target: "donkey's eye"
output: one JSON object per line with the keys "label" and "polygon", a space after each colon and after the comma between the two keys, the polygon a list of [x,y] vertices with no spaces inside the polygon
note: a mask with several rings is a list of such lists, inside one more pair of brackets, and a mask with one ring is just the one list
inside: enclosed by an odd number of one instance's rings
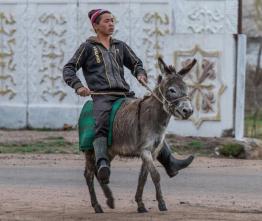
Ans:
{"label": "donkey's eye", "polygon": [[172,88],[169,88],[169,91],[174,94],[176,93],[176,89],[174,87],[170,87]]}

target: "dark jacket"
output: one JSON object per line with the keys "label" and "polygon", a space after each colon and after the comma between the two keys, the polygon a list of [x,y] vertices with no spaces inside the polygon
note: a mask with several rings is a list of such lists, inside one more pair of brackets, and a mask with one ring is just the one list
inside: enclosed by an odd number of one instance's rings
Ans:
{"label": "dark jacket", "polygon": [[64,67],[63,70],[63,77],[66,83],[70,86],[76,90],[83,86],[79,78],[77,77],[76,72],[81,68],[82,68],[85,79],[90,90],[95,91],[129,91],[130,87],[124,78],[124,66],[131,70],[132,74],[136,77],[139,75],[146,75],[143,65],[141,61],[127,44],[119,40],[111,39],[110,48],[106,49],[103,45],[96,40],[96,37],[90,37],[86,42],[82,43],[74,55]]}

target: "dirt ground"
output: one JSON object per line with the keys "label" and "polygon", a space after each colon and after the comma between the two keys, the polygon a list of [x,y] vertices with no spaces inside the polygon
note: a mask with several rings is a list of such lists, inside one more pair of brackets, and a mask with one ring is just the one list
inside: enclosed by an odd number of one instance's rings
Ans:
{"label": "dirt ground", "polygon": [[116,207],[114,210],[107,208],[102,191],[96,186],[98,199],[104,210],[105,214],[95,214],[90,204],[88,192],[83,175],[84,155],[51,155],[45,154],[41,155],[31,154],[0,154],[0,220],[99,220],[103,221],[112,220],[118,221],[127,220],[144,220],[148,221],[175,220],[224,220],[228,221],[245,220],[262,221],[262,161],[254,160],[213,159],[204,157],[198,157],[191,166],[172,179],[168,178],[163,169],[158,165],[161,175],[162,190],[169,210],[165,212],[158,212],[154,188],[149,178],[144,195],[144,202],[150,213],[142,214],[136,213],[136,205],[134,198],[140,163],[139,159],[133,160],[116,159],[112,166],[111,187],[114,194]]}
{"label": "dirt ground", "polygon": [[[140,159],[117,159],[113,161],[110,186],[114,195],[116,209],[107,208],[103,194],[97,183],[95,183],[98,200],[104,210],[104,214],[95,214],[90,204],[89,193],[83,176],[84,166],[84,156],[80,154],[0,154],[0,220],[46,220],[50,221],[65,220],[132,221],[137,220],[154,221],[197,220],[202,221],[215,220],[236,221],[241,220],[262,221],[262,160],[242,160],[201,157],[197,156],[189,168],[182,171],[174,178],[170,179],[166,174],[162,166],[157,163],[161,176],[162,192],[168,208],[168,212],[159,212],[155,198],[155,190],[150,177],[144,190],[144,202],[149,211],[145,214],[137,214],[134,198],[140,166]],[[0,143],[28,143],[52,137],[63,137],[68,141],[73,143],[77,142],[77,131],[47,131],[43,132],[35,131],[8,131],[0,130]]]}

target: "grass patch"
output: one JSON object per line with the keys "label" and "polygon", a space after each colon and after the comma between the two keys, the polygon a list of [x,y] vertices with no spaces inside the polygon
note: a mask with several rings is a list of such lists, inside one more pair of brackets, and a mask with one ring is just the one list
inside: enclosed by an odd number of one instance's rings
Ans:
{"label": "grass patch", "polygon": [[243,145],[235,143],[231,143],[227,144],[223,144],[221,148],[219,148],[219,150],[220,154],[227,157],[241,158],[243,158],[241,157],[245,155],[245,150]]}
{"label": "grass patch", "polygon": [[192,154],[204,156],[210,156],[213,154],[213,150],[212,149],[207,147],[207,145],[203,142],[199,140],[188,140],[188,141],[181,143],[183,142],[176,143],[173,145],[172,146],[172,151],[177,153],[180,154]]}
{"label": "grass patch", "polygon": [[191,141],[188,145],[189,148],[192,148],[196,150],[199,150],[204,147],[204,144],[200,141],[195,140]]}
{"label": "grass patch", "polygon": [[196,156],[219,157],[228,157],[245,158],[246,156],[244,144],[237,142],[232,138],[220,138],[216,137],[212,138],[202,137],[186,137],[169,134],[165,137],[170,146],[173,152],[178,154],[185,155],[193,154]]}
{"label": "grass patch", "polygon": [[262,114],[260,113],[257,117],[257,119],[254,126],[254,120],[252,115],[251,114],[247,114],[245,118],[245,136],[248,137],[252,137],[262,139]]}
{"label": "grass patch", "polygon": [[78,154],[79,150],[78,143],[71,143],[67,141],[62,137],[50,137],[43,140],[37,141],[31,143],[19,144],[0,144],[0,153],[36,153],[43,154],[59,153],[64,154],[71,153]]}

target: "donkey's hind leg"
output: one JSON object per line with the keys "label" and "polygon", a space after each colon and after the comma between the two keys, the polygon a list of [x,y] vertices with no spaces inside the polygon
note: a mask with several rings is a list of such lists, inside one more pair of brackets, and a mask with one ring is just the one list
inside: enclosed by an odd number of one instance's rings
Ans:
{"label": "donkey's hind leg", "polygon": [[94,154],[91,152],[86,152],[85,155],[86,161],[85,170],[84,174],[89,191],[90,194],[91,204],[94,209],[96,213],[103,213],[103,211],[99,203],[98,203],[94,187],[94,181],[95,167],[95,163]]}
{"label": "donkey's hind leg", "polygon": [[153,182],[155,186],[156,192],[156,198],[158,202],[158,207],[160,211],[165,211],[167,210],[165,202],[163,198],[161,189],[160,180],[160,175],[156,168],[154,164],[152,155],[150,151],[146,150],[144,150],[141,156],[144,163],[146,164],[151,176]]}
{"label": "donkey's hind leg", "polygon": [[109,186],[107,185],[109,184],[105,184],[100,181],[100,179],[98,179],[97,174],[97,173],[95,174],[98,181],[102,189],[104,194],[107,199],[107,201],[106,202],[109,208],[113,209],[115,208],[113,195],[111,190]]}
{"label": "donkey's hind leg", "polygon": [[143,213],[148,212],[142,200],[142,197],[145,184],[147,179],[148,173],[148,171],[145,163],[143,161],[141,168],[138,181],[138,184],[136,192],[135,199],[137,203],[138,207],[137,210],[139,213]]}

